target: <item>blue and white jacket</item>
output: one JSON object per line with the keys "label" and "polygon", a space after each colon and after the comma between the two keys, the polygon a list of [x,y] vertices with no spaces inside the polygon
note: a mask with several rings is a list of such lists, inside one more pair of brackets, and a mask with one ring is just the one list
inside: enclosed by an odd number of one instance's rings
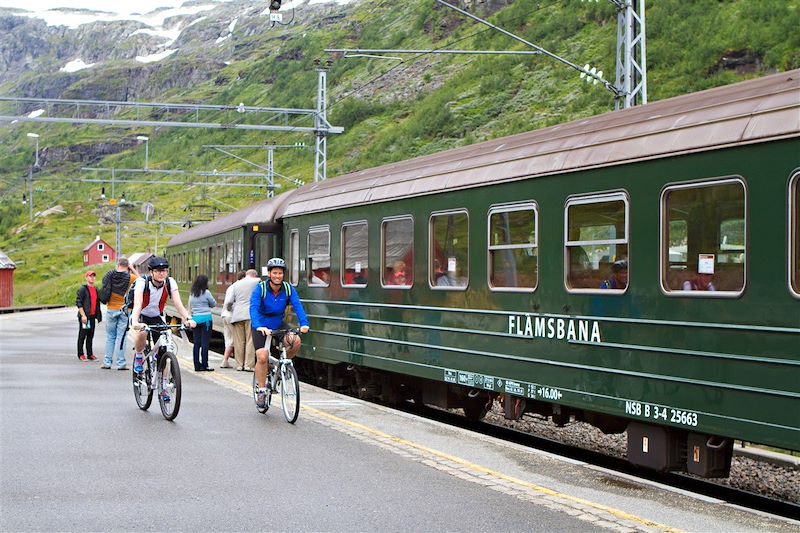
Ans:
{"label": "blue and white jacket", "polygon": [[[271,291],[268,280],[260,283],[254,289],[250,301],[250,310],[251,328],[267,327],[271,330],[279,329],[282,323],[286,308],[290,303],[298,318],[300,326],[310,326],[296,290],[291,285],[285,282],[276,294]],[[262,296],[262,292],[266,288],[266,295]]]}

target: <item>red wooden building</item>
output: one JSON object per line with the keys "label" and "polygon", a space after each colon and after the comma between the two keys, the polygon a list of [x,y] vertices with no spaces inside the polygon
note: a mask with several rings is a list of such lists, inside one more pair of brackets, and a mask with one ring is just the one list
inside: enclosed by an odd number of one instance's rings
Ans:
{"label": "red wooden building", "polygon": [[106,242],[98,236],[97,236],[95,240],[83,249],[83,265],[86,266],[98,264],[111,263],[115,262],[116,258],[115,250]]}
{"label": "red wooden building", "polygon": [[13,276],[16,265],[7,255],[0,251],[0,307],[13,307]]}

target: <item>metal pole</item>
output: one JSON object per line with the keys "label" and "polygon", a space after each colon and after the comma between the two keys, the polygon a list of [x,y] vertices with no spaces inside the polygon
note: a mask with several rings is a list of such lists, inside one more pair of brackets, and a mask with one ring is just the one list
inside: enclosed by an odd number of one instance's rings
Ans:
{"label": "metal pole", "polygon": [[317,68],[318,76],[317,113],[314,118],[315,122],[316,136],[315,165],[314,182],[326,180],[326,167],[327,131],[322,129],[323,125],[327,123],[326,114],[326,70],[321,67]]}
{"label": "metal pole", "polygon": [[111,170],[111,193],[112,191],[111,198],[112,198],[116,199],[115,190],[115,170],[113,167]]}
{"label": "metal pole", "polygon": [[33,223],[33,189],[32,185],[33,181],[33,169],[32,165],[29,169],[28,189],[29,199],[28,197],[29,203],[29,222]]}
{"label": "metal pole", "polygon": [[146,142],[145,140],[146,147],[145,156],[145,163],[144,170],[147,171],[148,169],[149,149],[149,138]]}
{"label": "metal pole", "polygon": [[267,146],[268,151],[267,170],[267,183],[268,193],[267,197],[270,198],[274,197],[274,168],[273,164],[274,152],[274,147],[270,145],[271,146]]}
{"label": "metal pole", "polygon": [[39,139],[37,136],[36,140],[36,144],[35,167],[39,168]]}
{"label": "metal pole", "polygon": [[121,209],[119,205],[116,208],[116,222],[115,220],[116,228],[116,243],[117,257],[120,257],[122,255],[121,242]]}

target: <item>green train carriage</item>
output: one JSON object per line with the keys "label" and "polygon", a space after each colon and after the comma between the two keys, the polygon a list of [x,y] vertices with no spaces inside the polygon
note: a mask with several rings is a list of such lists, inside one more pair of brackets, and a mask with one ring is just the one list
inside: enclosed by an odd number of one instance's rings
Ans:
{"label": "green train carriage", "polygon": [[[304,358],[336,365],[334,370],[315,368],[317,381],[391,399],[409,398],[446,407],[463,407],[469,416],[480,417],[493,399],[501,399],[509,419],[534,411],[563,423],[572,418],[589,421],[607,432],[629,431],[629,459],[656,469],[686,469],[704,475],[727,475],[733,438],[797,450],[800,446],[800,275],[798,271],[798,191],[800,94],[796,71],[365,171],[299,190],[281,213],[292,282],[297,284],[315,331],[304,348]],[[629,283],[621,289],[601,289],[615,261],[628,260]],[[711,275],[713,290],[696,290],[693,280]],[[393,285],[395,265],[404,266],[403,285]],[[437,283],[443,269],[454,279],[445,286]]]}
{"label": "green train carriage", "polygon": [[[651,468],[685,470],[707,476],[728,475],[733,438],[794,450],[800,449],[800,133],[800,71],[793,71],[364,171],[303,187],[265,203],[273,206],[273,243],[281,242],[291,282],[297,286],[314,331],[304,342],[300,368],[317,383],[388,401],[412,400],[440,406],[463,408],[468,417],[481,418],[494,401],[500,401],[508,419],[535,412],[562,424],[574,419],[588,421],[606,432],[628,431],[628,460]],[[627,281],[617,288],[603,289],[619,261],[627,262]]]}

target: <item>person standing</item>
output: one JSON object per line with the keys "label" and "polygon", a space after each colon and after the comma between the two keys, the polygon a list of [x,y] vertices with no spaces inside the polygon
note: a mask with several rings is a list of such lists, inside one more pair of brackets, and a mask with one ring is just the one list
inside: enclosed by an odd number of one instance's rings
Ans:
{"label": "person standing", "polygon": [[128,317],[123,309],[125,296],[132,285],[138,277],[130,265],[128,259],[124,257],[120,257],[114,270],[109,271],[103,278],[102,291],[110,295],[107,302],[106,325],[106,343],[104,361],[101,368],[110,370],[115,354],[117,370],[127,370],[125,352]]}
{"label": "person standing", "polygon": [[191,288],[189,300],[189,305],[192,315],[192,319],[198,324],[193,333],[193,354],[194,370],[198,372],[203,371],[215,371],[208,366],[208,352],[213,323],[211,309],[216,306],[216,302],[208,288],[208,277],[204,275],[198,275]]}
{"label": "person standing", "polygon": [[79,329],[77,345],[77,353],[79,360],[83,361],[90,360],[97,360],[93,353],[93,340],[95,328],[95,323],[102,321],[102,313],[97,291],[95,287],[96,273],[93,271],[88,271],[85,275],[86,283],[78,289],[76,297],[76,304],[78,311],[78,319]]}
{"label": "person standing", "polygon": [[223,307],[231,312],[231,323],[234,335],[234,352],[237,364],[237,370],[252,372],[255,366],[255,350],[252,340],[250,313],[250,298],[256,286],[260,281],[258,273],[254,268],[246,271],[245,277],[232,285],[226,296]]}
{"label": "person standing", "polygon": [[[234,355],[234,340],[232,324],[230,320],[232,313],[223,306],[221,317],[223,325],[223,331],[225,350],[224,348],[223,360],[219,368],[231,368],[232,366],[229,361],[230,357]],[[245,271],[238,271],[236,277],[237,281],[245,277]],[[226,291],[225,299],[227,299],[233,285],[232,283]]]}

